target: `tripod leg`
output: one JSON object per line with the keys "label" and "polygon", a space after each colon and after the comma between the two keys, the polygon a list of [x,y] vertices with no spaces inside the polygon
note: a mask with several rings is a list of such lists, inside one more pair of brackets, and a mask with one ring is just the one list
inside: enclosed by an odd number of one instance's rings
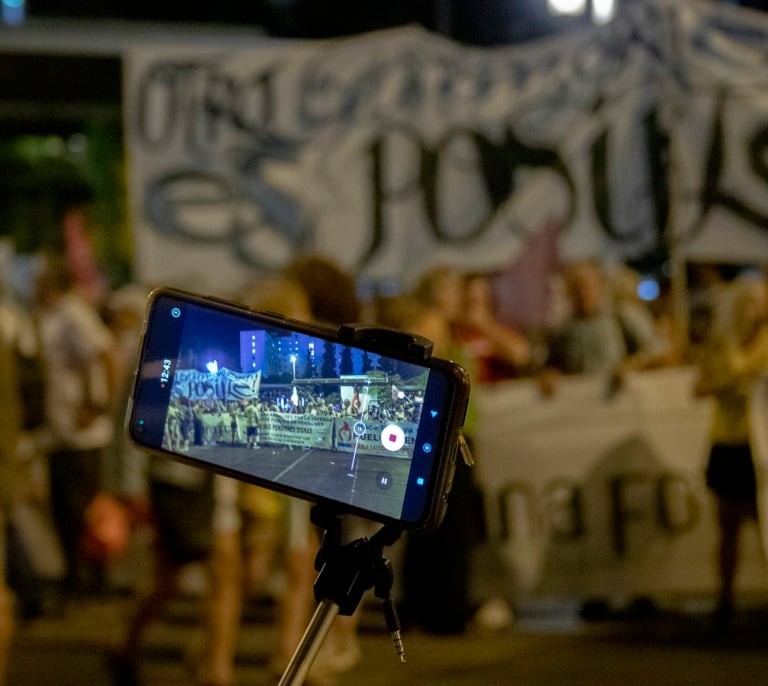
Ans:
{"label": "tripod leg", "polygon": [[280,681],[278,686],[301,686],[304,682],[308,672],[331,627],[334,620],[339,612],[339,606],[333,602],[322,600],[318,605],[303,636]]}

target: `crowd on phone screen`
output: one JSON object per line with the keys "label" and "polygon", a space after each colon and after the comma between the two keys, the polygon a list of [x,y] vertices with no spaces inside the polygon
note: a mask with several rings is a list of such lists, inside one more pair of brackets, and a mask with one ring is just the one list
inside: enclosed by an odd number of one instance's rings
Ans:
{"label": "crowd on phone screen", "polygon": [[[202,602],[201,641],[190,649],[187,660],[194,682],[221,686],[233,683],[237,632],[245,599],[260,594],[274,599],[277,635],[270,666],[277,675],[285,668],[312,612],[313,559],[320,541],[306,503],[134,450],[124,436],[123,419],[148,289],[135,285],[94,293],[83,288],[64,257],[47,255],[40,262],[27,300],[5,287],[0,304],[0,418],[3,432],[0,501],[5,539],[0,549],[7,585],[0,587],[0,645],[9,645],[14,618],[26,619],[50,611],[66,613],[68,600],[107,592],[126,582],[136,591],[136,603],[110,657],[117,684],[138,684],[140,648],[148,626],[160,616],[189,564],[200,564],[209,572]],[[476,386],[529,377],[539,381],[543,401],[556,392],[564,374],[603,374],[610,394],[619,392],[629,372],[688,363],[701,369],[694,393],[713,397],[716,409],[706,479],[717,500],[721,536],[716,560],[721,579],[717,619],[725,625],[733,609],[733,579],[742,524],[755,517],[755,480],[746,421],[749,383],[768,369],[768,344],[765,277],[760,272],[736,277],[703,265],[688,293],[688,344],[681,345],[667,293],[650,305],[637,297],[638,275],[625,267],[606,269],[594,259],[565,264],[552,278],[551,311],[535,331],[498,317],[497,299],[504,296],[492,274],[469,273],[449,264],[429,270],[397,296],[358,302],[354,278],[328,259],[313,257],[297,260],[277,275],[262,275],[227,295],[250,306],[331,325],[364,320],[421,334],[434,341],[434,354],[463,363]],[[503,591],[478,596],[471,587],[472,556],[487,554],[483,496],[470,468],[459,462],[446,522],[433,534],[404,536],[400,588],[395,589],[404,621],[435,633],[459,634],[470,629],[507,627],[514,617]],[[196,441],[256,445],[258,430],[249,430],[248,403],[202,403],[185,400],[174,403],[168,434],[180,450]],[[356,615],[338,618],[309,678],[326,684],[361,659],[356,637]],[[277,411],[340,415],[353,410],[340,399],[302,389],[297,397],[266,392],[252,405]],[[19,519],[36,508],[48,512],[61,562],[46,569],[36,558]],[[151,532],[153,572],[144,580],[115,581],[116,559],[122,568],[139,532]],[[366,412],[417,421],[419,399],[407,396],[367,408]],[[367,536],[378,528],[367,521],[344,517],[345,537]],[[478,427],[471,402],[464,432],[471,446]],[[201,414],[222,416],[207,433],[199,428]]]}
{"label": "crowd on phone screen", "polygon": [[390,399],[384,393],[373,402],[364,402],[365,387],[354,387],[353,399],[342,399],[339,392],[324,393],[305,387],[291,391],[266,390],[260,392],[258,398],[225,401],[218,399],[193,400],[183,395],[175,396],[170,403],[165,424],[164,447],[176,451],[187,451],[193,446],[239,446],[259,447],[267,436],[261,426],[270,414],[304,415],[331,418],[352,418],[374,422],[387,421],[418,423],[423,405],[423,395],[421,391],[402,390],[393,385]]}

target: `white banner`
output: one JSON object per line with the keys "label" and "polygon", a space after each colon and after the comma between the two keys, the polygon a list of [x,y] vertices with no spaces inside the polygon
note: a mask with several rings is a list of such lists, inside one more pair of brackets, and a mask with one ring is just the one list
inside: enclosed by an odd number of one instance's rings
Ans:
{"label": "white banner", "polygon": [[241,373],[222,368],[215,373],[181,369],[175,371],[174,378],[173,393],[174,397],[185,397],[193,401],[207,400],[237,401],[258,398],[261,376],[260,370],[254,373]]}
{"label": "white banner", "polygon": [[256,270],[274,271],[302,252],[326,254],[367,281],[404,283],[436,263],[452,262],[470,269],[502,269],[524,257],[534,235],[557,226],[561,254],[632,258],[661,252],[672,227],[682,254],[691,259],[747,261],[768,260],[768,166],[764,163],[767,125],[768,21],[765,15],[720,3],[668,0],[622,3],[622,14],[606,25],[513,47],[473,49],[413,27],[330,41],[260,41],[253,49],[140,44],[125,52],[125,116],[137,274],[142,281],[229,292]]}
{"label": "white banner", "polygon": [[409,280],[432,264],[450,261],[478,269],[498,268],[521,254],[533,234],[548,226],[564,226],[563,250],[577,253],[607,251],[638,256],[654,248],[657,242],[655,200],[649,192],[649,114],[658,103],[658,90],[649,72],[654,58],[638,37],[633,18],[626,17],[605,27],[536,44],[495,50],[469,48],[413,27],[333,41],[263,43],[253,49],[217,49],[140,45],[126,53],[125,109],[138,274],[144,281],[231,290],[239,278],[258,270],[275,270],[300,252],[325,253],[369,281]]}
{"label": "white banner", "polygon": [[765,14],[721,3],[671,2],[669,10],[675,37],[675,57],[666,72],[667,91],[671,106],[669,112],[673,127],[672,171],[674,175],[675,229],[683,255],[692,260],[763,264],[768,256],[768,166],[765,161],[768,144],[768,54],[765,49],[768,38],[768,18]]}
{"label": "white banner", "polygon": [[307,448],[330,449],[341,452],[379,455],[396,458],[411,458],[418,425],[406,422],[398,422],[398,426],[402,429],[405,439],[403,446],[397,450],[385,449],[381,441],[382,433],[385,427],[384,423],[357,420],[353,417],[333,417],[299,413],[297,414],[277,412],[269,410],[260,410],[258,415],[259,419],[259,439],[261,445],[268,444]]}
{"label": "white banner", "polygon": [[260,444],[269,444],[305,448],[328,449],[332,447],[334,419],[330,417],[326,417],[307,414],[293,414],[264,410],[260,410],[258,414],[259,426],[259,438]]}
{"label": "white banner", "polygon": [[[554,397],[543,398],[535,381],[519,381],[474,389],[480,423],[476,436],[477,474],[485,493],[491,534],[512,573],[510,593],[612,598],[646,594],[714,592],[716,588],[716,550],[718,539],[713,500],[704,483],[711,401],[692,398],[693,370],[687,367],[635,374],[621,393],[609,398],[602,379],[562,377]],[[744,533],[737,583],[738,590],[768,590],[768,576],[760,553],[759,536],[748,530]]]}
{"label": "white banner", "polygon": [[412,456],[418,427],[417,423],[398,421],[397,426],[403,431],[404,439],[403,446],[394,451],[391,446],[385,448],[381,441],[386,438],[385,430],[389,423],[383,422],[360,421],[352,417],[340,417],[336,419],[335,436],[335,447],[340,451],[410,459]]}

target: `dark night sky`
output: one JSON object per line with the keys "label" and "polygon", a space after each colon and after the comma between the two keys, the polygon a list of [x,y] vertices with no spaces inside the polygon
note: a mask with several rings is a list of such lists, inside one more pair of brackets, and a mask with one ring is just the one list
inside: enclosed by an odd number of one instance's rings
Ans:
{"label": "dark night sky", "polygon": [[[588,12],[582,17],[551,17],[547,9],[547,0],[325,0],[321,3],[317,0],[219,0],[215,2],[159,3],[152,0],[26,0],[28,18],[122,19],[138,21],[224,25],[257,27],[268,36],[294,38],[332,38],[408,24],[420,24],[428,29],[464,43],[488,46],[510,44],[532,40],[589,22]],[[723,2],[764,11],[768,9],[768,0],[719,0]],[[643,0],[616,0],[625,4]]]}
{"label": "dark night sky", "polygon": [[28,17],[125,19],[143,21],[201,23],[259,27],[269,35],[281,37],[316,38],[330,38],[414,23],[464,42],[481,45],[507,44],[538,37],[562,27],[565,20],[550,18],[546,9],[546,0],[372,0],[256,0],[246,3],[236,0],[219,0],[207,3],[162,3],[146,0],[28,0]]}

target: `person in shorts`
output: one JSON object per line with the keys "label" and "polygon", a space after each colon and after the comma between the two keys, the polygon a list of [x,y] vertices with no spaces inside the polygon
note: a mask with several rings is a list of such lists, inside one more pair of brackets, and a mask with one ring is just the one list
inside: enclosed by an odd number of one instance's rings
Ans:
{"label": "person in shorts", "polygon": [[706,484],[716,498],[719,535],[717,562],[719,589],[715,619],[718,629],[728,628],[733,611],[734,582],[738,559],[740,535],[745,523],[757,518],[757,492],[755,467],[750,439],[750,396],[756,379],[768,371],[768,295],[763,278],[743,277],[734,281],[728,306],[720,313],[720,320],[706,344],[699,365],[699,373],[695,388],[696,397],[712,397],[714,405],[709,437],[710,447],[705,473]]}

